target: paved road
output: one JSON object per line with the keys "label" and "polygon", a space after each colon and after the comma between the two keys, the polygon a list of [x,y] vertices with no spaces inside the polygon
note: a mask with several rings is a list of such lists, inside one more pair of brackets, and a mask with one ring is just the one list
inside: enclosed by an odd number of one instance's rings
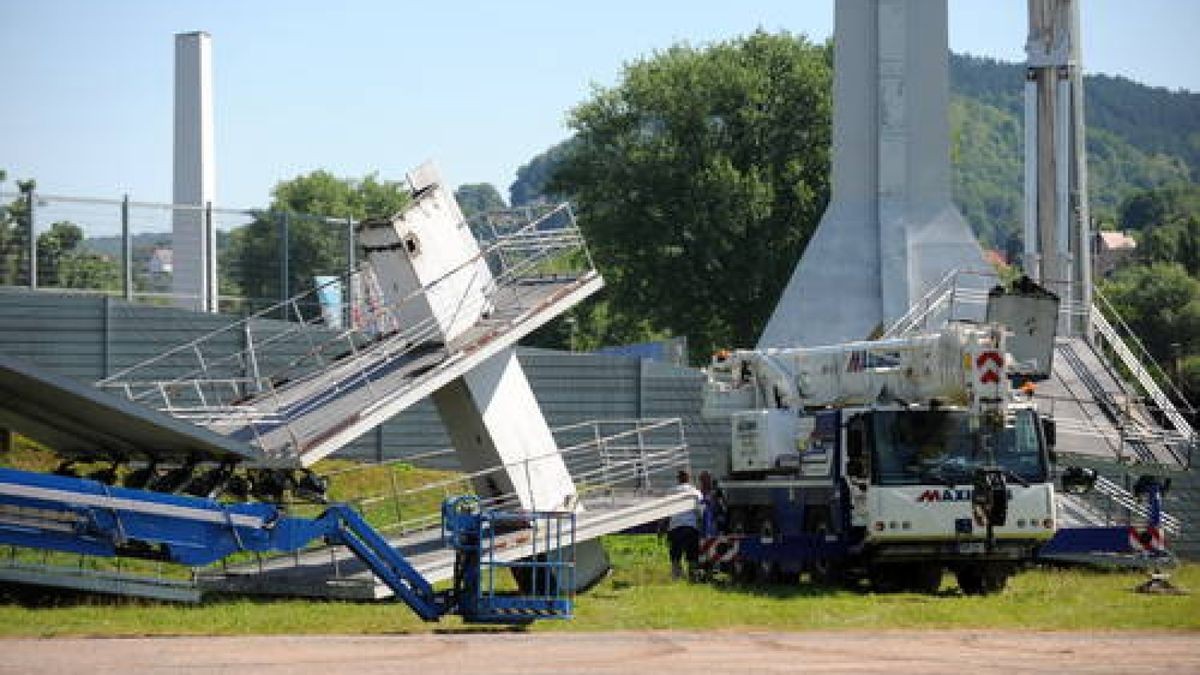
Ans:
{"label": "paved road", "polygon": [[952,630],[948,631],[824,632],[717,632],[517,633],[493,632],[379,636],[281,636],[275,637],[0,640],[0,673],[273,673],[370,675],[376,673],[466,673],[492,675],[508,673],[619,673],[662,674],[814,672],[961,673],[1200,673],[1200,633],[1080,633]]}

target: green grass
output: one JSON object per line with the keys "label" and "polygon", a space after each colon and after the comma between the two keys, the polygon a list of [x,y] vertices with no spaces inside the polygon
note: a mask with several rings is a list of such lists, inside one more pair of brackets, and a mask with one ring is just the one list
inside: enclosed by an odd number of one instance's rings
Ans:
{"label": "green grass", "polygon": [[[986,628],[1055,630],[1200,630],[1200,595],[1169,596],[1136,594],[1131,590],[1145,578],[1143,574],[1051,569],[1035,569],[1016,576],[1003,594],[986,597],[961,597],[948,576],[940,595],[895,594],[883,595],[806,585],[753,587],[671,581],[664,547],[653,537],[623,537],[606,539],[615,572],[593,590],[577,598],[575,620],[539,622],[531,631],[596,631],[638,629],[740,630],[745,629],[798,630],[928,628]],[[0,600],[0,636],[311,634],[370,634],[420,632],[464,627],[458,619],[450,618],[439,624],[424,624],[403,606],[390,603],[244,599],[214,599],[203,605],[178,605],[94,596],[41,596]],[[1175,584],[1200,592],[1200,566],[1187,565],[1174,572]]]}
{"label": "green grass", "polygon": [[0,442],[0,467],[9,467],[32,471],[40,471],[47,472],[53,470],[58,464],[59,460],[47,449],[30,439],[12,432],[6,447]]}
{"label": "green grass", "polygon": [[[962,597],[948,574],[938,596],[907,593],[881,594],[808,585],[752,587],[723,584],[690,584],[670,580],[665,549],[651,538],[618,537],[609,539],[608,548],[618,566],[609,580],[578,601],[576,621],[570,626],[543,625],[544,629],[741,629],[781,629],[992,628],[1062,630],[1105,629],[1200,629],[1200,595],[1170,596],[1137,594],[1131,590],[1146,578],[1143,573],[1122,573],[1069,569],[1034,569],[1014,577],[1003,594],[985,597]],[[1183,566],[1172,575],[1176,585],[1200,591],[1200,566]]]}
{"label": "green grass", "polygon": [[[1197,591],[1197,595],[1169,596],[1136,594],[1131,590],[1145,578],[1144,574],[1037,568],[1014,577],[1004,593],[987,597],[961,597],[948,575],[939,595],[897,594],[882,595],[808,585],[746,587],[720,583],[692,584],[671,580],[665,546],[654,537],[615,536],[605,539],[614,567],[613,574],[588,593],[577,597],[575,620],[539,622],[532,631],[595,631],[633,629],[771,629],[775,630],[929,628],[986,628],[1051,630],[1200,629],[1200,565],[1183,566],[1174,573],[1175,584]],[[215,598],[202,605],[181,605],[100,596],[70,595],[0,586],[0,636],[315,634],[376,634],[462,628],[463,623],[452,617],[439,624],[425,624],[398,604],[232,598]],[[417,469],[404,464],[365,468],[337,459],[317,466],[318,473],[332,473],[331,498],[354,501],[455,477],[452,473]],[[397,522],[397,505],[402,518],[435,512],[444,492],[461,492],[470,486],[456,484],[446,489],[365,504],[362,509],[376,527]],[[36,470],[51,470],[56,462],[47,453],[18,437],[11,452],[0,454],[0,464]],[[97,569],[113,569],[113,560],[93,559],[86,562]],[[38,561],[40,553],[28,552],[29,562]],[[141,563],[150,571],[157,568],[151,563]],[[320,507],[303,507],[303,514]]]}

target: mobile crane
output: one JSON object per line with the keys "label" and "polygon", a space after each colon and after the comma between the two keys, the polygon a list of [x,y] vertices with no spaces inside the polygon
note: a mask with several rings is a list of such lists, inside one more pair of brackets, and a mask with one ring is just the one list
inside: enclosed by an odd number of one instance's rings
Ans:
{"label": "mobile crane", "polygon": [[[775,348],[718,353],[710,369],[705,399],[705,415],[730,417],[732,434],[727,468],[718,471],[721,500],[709,500],[710,513],[701,558],[711,569],[727,569],[740,576],[795,576],[804,571],[827,581],[866,577],[877,590],[937,591],[946,570],[953,571],[964,594],[984,594],[1001,590],[1008,579],[1057,529],[1051,466],[1054,422],[1037,411],[1028,381],[1048,372],[1057,298],[1039,289],[1029,293],[993,292],[999,308],[1026,307],[1004,317],[1008,325],[1022,325],[1018,353],[1048,355],[1021,363],[1006,349],[1007,324],[952,324],[940,329],[889,339],[810,348]],[[1031,335],[1042,349],[1027,344]]]}

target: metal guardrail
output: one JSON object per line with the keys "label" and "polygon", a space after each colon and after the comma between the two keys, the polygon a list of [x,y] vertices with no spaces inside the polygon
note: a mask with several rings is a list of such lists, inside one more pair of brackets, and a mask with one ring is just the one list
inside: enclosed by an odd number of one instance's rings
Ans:
{"label": "metal guardrail", "polygon": [[[439,512],[404,516],[400,501],[434,503],[435,499],[421,500],[416,497],[431,493],[441,497],[475,491],[475,484],[488,483],[488,478],[510,475],[528,475],[529,467],[545,459],[561,456],[578,490],[577,497],[607,497],[622,489],[645,490],[655,486],[664,487],[674,485],[674,472],[690,466],[681,418],[638,420],[593,420],[552,429],[559,446],[558,450],[530,456],[518,462],[506,463],[467,473],[463,473],[419,487],[401,490],[393,486],[390,492],[360,497],[352,502],[359,510],[395,503],[395,508],[386,511],[398,514],[393,522],[372,522],[376,529],[410,531],[435,525]],[[454,454],[453,448],[325,474],[329,478],[383,467]],[[483,507],[519,508],[520,500],[513,490],[480,499]],[[537,508],[551,508],[563,506],[538,504]]]}
{"label": "metal guardrail", "polygon": [[0,557],[0,582],[45,585],[93,592],[112,593],[179,602],[197,602],[201,598],[194,573],[183,567],[159,561],[152,562],[141,560],[128,562],[120,558],[106,558],[49,551],[44,549],[28,549],[9,545]]}
{"label": "metal guardrail", "polygon": [[[984,315],[982,309],[986,307],[990,287],[1000,283],[1000,276],[993,272],[973,270],[952,270],[927,291],[924,296],[911,305],[908,311],[887,328],[880,339],[896,337],[931,328],[936,328],[956,320],[977,320]],[[1088,308],[1077,302],[1062,302],[1059,309],[1060,324],[1069,323],[1071,319],[1089,316]]]}

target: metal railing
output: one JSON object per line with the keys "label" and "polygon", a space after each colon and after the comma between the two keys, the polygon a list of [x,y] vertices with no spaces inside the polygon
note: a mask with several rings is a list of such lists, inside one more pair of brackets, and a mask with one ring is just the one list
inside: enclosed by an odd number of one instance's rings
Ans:
{"label": "metal railing", "polygon": [[[927,291],[922,297],[912,304],[907,312],[887,327],[880,339],[887,339],[942,326],[952,321],[961,320],[979,321],[984,318],[990,288],[1001,282],[1000,276],[993,272],[970,270],[952,270]],[[1059,317],[1059,327],[1072,325],[1072,319],[1088,316],[1089,312],[1079,302],[1060,302]]]}
{"label": "metal railing", "polygon": [[[576,487],[576,496],[581,499],[611,498],[623,490],[642,491],[674,485],[674,472],[688,468],[689,461],[682,421],[678,418],[638,420],[593,420],[555,428],[553,432],[558,449],[472,472],[460,473],[414,488],[400,489],[393,483],[389,491],[355,498],[351,503],[362,512],[373,510],[386,515],[396,514],[396,519],[372,520],[372,525],[384,531],[397,530],[407,532],[433,527],[440,513],[435,510],[404,514],[403,504],[432,504],[447,496],[476,492],[476,486],[497,484],[511,475],[527,476],[539,462],[561,457]],[[392,465],[417,462],[454,454],[454,449],[445,449],[324,474],[332,478]],[[481,495],[481,506],[520,509],[521,497],[512,489],[490,495]],[[562,504],[534,504],[537,509],[561,508]],[[424,494],[434,498],[421,499]]]}
{"label": "metal railing", "polygon": [[[1149,517],[1149,508],[1130,492],[1117,483],[1102,476],[1097,476],[1096,482],[1091,492],[1081,495],[1074,495],[1086,504],[1092,513],[1102,518],[1105,525],[1139,525],[1146,522]],[[1183,524],[1179,518],[1163,511],[1162,516],[1162,527],[1167,533],[1176,536],[1182,532]]]}
{"label": "metal railing", "polygon": [[[347,500],[375,529],[392,537],[404,537],[413,540],[432,539],[440,527],[440,504],[447,496],[480,493],[479,486],[495,486],[511,475],[527,475],[536,463],[561,456],[576,488],[575,499],[586,509],[614,505],[627,497],[652,497],[673,487],[677,470],[691,468],[682,422],[679,418],[662,419],[585,421],[552,429],[559,449],[472,472],[455,473],[416,487],[400,488],[395,479],[395,466],[416,463],[454,454],[454,449],[441,449],[375,464],[365,464],[322,474],[334,483],[361,473],[383,469],[389,472],[389,489]],[[514,489],[479,495],[482,508],[521,510],[521,498]],[[260,572],[272,567],[304,564],[300,552],[257,557],[254,564]],[[328,555],[335,576],[340,576],[340,562],[347,554],[343,547],[312,544],[306,552],[320,556]],[[562,509],[564,504],[534,504],[535,509]]]}
{"label": "metal railing", "polygon": [[[98,381],[99,387],[115,390],[132,400],[225,434],[248,428],[254,444],[269,454],[278,452],[279,442],[264,443],[264,429],[285,428],[293,447],[301,447],[305,432],[295,428],[287,411],[297,401],[287,393],[304,383],[310,395],[350,385],[365,387],[375,400],[387,393],[370,391],[379,376],[403,361],[418,359],[435,350],[446,360],[470,345],[462,343],[441,344],[442,334],[436,315],[405,325],[402,317],[406,310],[433,294],[459,293],[457,303],[439,299],[440,306],[453,306],[450,323],[457,317],[480,317],[477,331],[462,339],[483,338],[537,309],[537,286],[548,282],[569,285],[595,276],[594,266],[568,204],[521,212],[534,218],[516,225],[516,218],[472,229],[481,236],[479,253],[425,286],[391,303],[384,302],[368,272],[338,281],[365,291],[353,295],[349,308],[333,317],[348,316],[343,328],[320,308],[321,286]],[[470,272],[482,259],[493,277],[482,288],[474,279],[465,291],[456,285],[455,274]]]}
{"label": "metal railing", "polygon": [[1193,409],[1190,403],[1157,363],[1129,328],[1120,318],[1115,309],[1098,290],[1095,295],[1114,317],[1141,355],[1136,355],[1098,306],[1092,309],[1092,321],[1098,336],[1118,357],[1123,365],[1179,435],[1181,441],[1191,447],[1196,441],[1196,433],[1150,371],[1154,370],[1162,381],[1166,382],[1176,396],[1189,410]]}

